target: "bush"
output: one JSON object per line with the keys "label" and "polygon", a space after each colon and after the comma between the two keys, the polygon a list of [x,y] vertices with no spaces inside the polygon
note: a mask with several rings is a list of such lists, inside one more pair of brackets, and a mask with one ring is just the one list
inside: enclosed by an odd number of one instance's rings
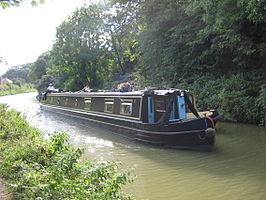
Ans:
{"label": "bush", "polygon": [[19,89],[21,88],[17,85],[13,84],[4,84],[0,85],[0,89],[1,93],[3,91],[14,90]]}
{"label": "bush", "polygon": [[224,119],[229,120],[240,122],[260,124],[265,126],[266,116],[266,84],[264,78],[266,75],[264,71],[256,71],[252,72],[249,72],[233,74],[229,76],[225,76],[216,78],[210,74],[196,78],[192,83],[184,83],[177,86],[180,88],[184,88],[189,89],[196,94],[197,98],[197,106],[199,110],[204,110],[212,108],[216,109],[222,114]]}
{"label": "bush", "polygon": [[3,96],[12,94],[16,94],[28,92],[32,92],[35,91],[32,86],[33,85],[24,82],[19,79],[15,79],[14,84],[4,84],[0,85],[0,96]]}
{"label": "bush", "polygon": [[260,125],[265,126],[266,124],[266,84],[265,84],[261,86],[259,96],[256,101],[256,105],[258,105],[258,108],[261,121],[260,120]]}
{"label": "bush", "polygon": [[118,163],[110,162],[104,162],[92,163],[87,161],[82,163],[79,161],[83,153],[82,149],[76,149],[71,145],[67,143],[67,135],[60,133],[51,135],[49,139],[44,139],[38,130],[29,126],[20,114],[12,110],[8,111],[6,106],[1,105],[0,112],[1,122],[0,133],[1,131],[0,140],[0,154],[2,161],[0,169],[1,176],[5,178],[13,194],[13,199],[52,199],[56,200],[63,199],[117,199],[131,199],[131,197],[121,193],[121,187],[132,180],[129,177],[128,173],[118,172]]}

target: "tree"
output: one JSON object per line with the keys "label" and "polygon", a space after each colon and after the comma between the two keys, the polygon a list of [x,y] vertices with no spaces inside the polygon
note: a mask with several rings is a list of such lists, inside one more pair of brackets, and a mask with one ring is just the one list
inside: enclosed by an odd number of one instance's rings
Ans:
{"label": "tree", "polygon": [[139,55],[137,49],[138,44],[137,37],[140,27],[138,21],[138,16],[139,8],[141,4],[135,1],[130,1],[125,4],[120,4],[119,1],[111,1],[111,6],[114,13],[107,18],[110,24],[110,28],[112,35],[112,48],[115,53],[115,57],[121,69],[122,73],[127,72],[131,72],[136,64],[137,64]]}
{"label": "tree", "polygon": [[7,77],[12,80],[15,79],[20,78],[18,79],[23,79],[24,81],[28,83],[30,82],[29,77],[29,68],[31,64],[29,62],[28,64],[18,65],[20,66],[15,66],[10,69],[4,74],[1,76],[6,77]]}
{"label": "tree", "polygon": [[[144,85],[162,83],[162,85],[173,86],[181,81],[188,80],[193,82],[194,76],[198,76],[199,74],[212,73],[214,77],[244,70],[249,70],[263,66],[266,62],[265,36],[266,34],[266,10],[265,1],[229,0],[221,1],[199,0],[192,0],[188,1],[174,0],[158,1],[160,0],[137,1],[113,0],[121,9],[129,5],[134,4],[137,10],[135,12],[139,29],[137,39],[139,55],[140,55],[137,69],[138,79],[145,80]],[[126,21],[132,17],[130,14]]]}
{"label": "tree", "polygon": [[35,86],[39,94],[40,94],[47,91],[47,88],[50,83],[54,82],[54,78],[52,76],[48,75],[43,75],[39,81],[35,83]]}
{"label": "tree", "polygon": [[[18,6],[24,1],[22,0],[0,0],[0,7],[4,8],[2,9],[8,8],[12,6]],[[44,0],[43,0],[35,1],[37,0],[32,0],[31,2],[32,6],[36,6],[38,3],[42,4],[46,1]]]}
{"label": "tree", "polygon": [[[197,37],[193,39],[194,43],[198,43],[208,39],[210,40],[209,44],[202,53],[208,58],[216,54],[215,66],[216,70],[222,69],[222,73],[236,69],[236,65],[238,69],[258,68],[265,63],[266,51],[265,44],[266,40],[265,36],[266,32],[266,16],[265,1],[255,1],[237,0],[215,1],[213,2],[207,0],[203,1],[194,1],[185,9],[189,15],[193,15],[198,12],[201,12],[201,19],[204,25],[198,32]],[[224,63],[224,60],[227,60],[231,62]]]}
{"label": "tree", "polygon": [[46,52],[44,53],[38,57],[36,61],[30,66],[30,77],[33,82],[37,82],[41,79],[44,74],[45,76],[48,70],[51,66],[51,59],[50,52]]}
{"label": "tree", "polygon": [[56,36],[57,38],[52,51],[53,65],[50,72],[55,78],[58,83],[66,90],[78,90],[87,85],[93,88],[98,87],[112,75],[112,70],[115,66],[112,53],[109,49],[110,47],[108,40],[107,28],[105,25],[105,6],[93,4],[86,8],[84,7],[77,10],[65,21],[58,27]]}

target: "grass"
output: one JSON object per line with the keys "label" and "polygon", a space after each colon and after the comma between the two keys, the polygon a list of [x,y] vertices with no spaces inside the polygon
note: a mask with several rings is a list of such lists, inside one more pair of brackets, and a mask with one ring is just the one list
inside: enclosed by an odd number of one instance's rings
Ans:
{"label": "grass", "polygon": [[61,133],[57,133],[50,135],[49,139],[45,139],[40,130],[30,126],[21,115],[20,113],[14,110],[9,110],[6,105],[0,104],[0,158],[1,162],[0,171],[0,177],[4,178],[6,186],[11,193],[11,199],[28,200],[39,199],[37,200],[46,199],[52,200],[69,199],[77,199],[81,200],[90,199],[100,200],[107,199],[132,199],[132,197],[121,192],[121,188],[127,183],[133,181],[127,172],[118,172],[119,163],[115,162],[91,162],[89,161],[79,162],[83,154],[83,149],[77,149],[68,143],[68,135]]}

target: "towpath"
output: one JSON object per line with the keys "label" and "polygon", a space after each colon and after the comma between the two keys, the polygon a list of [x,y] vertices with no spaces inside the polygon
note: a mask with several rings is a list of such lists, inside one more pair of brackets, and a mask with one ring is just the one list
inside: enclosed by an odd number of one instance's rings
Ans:
{"label": "towpath", "polygon": [[3,179],[0,178],[0,200],[7,200],[8,194],[6,191],[3,183]]}

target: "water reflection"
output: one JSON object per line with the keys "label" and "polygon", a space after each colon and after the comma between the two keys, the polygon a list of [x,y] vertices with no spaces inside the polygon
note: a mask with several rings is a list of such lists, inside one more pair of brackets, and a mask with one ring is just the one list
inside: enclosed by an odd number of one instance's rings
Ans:
{"label": "water reflection", "polygon": [[1,97],[0,102],[6,102],[12,107],[24,113],[30,124],[48,132],[59,131],[67,132],[70,136],[70,140],[75,146],[84,148],[86,159],[120,160],[123,164],[123,168],[127,169],[134,168],[133,173],[137,175],[137,179],[134,183],[127,186],[125,190],[133,194],[138,199],[149,199],[154,200],[165,199],[174,200],[178,199],[183,200],[225,200],[229,199],[234,200],[259,200],[266,199],[266,129],[250,125],[222,123],[218,125],[217,141],[213,152],[182,151],[158,148],[127,140],[114,135],[109,130],[98,127],[85,121],[47,112],[41,111],[38,104],[34,99],[35,93]]}

